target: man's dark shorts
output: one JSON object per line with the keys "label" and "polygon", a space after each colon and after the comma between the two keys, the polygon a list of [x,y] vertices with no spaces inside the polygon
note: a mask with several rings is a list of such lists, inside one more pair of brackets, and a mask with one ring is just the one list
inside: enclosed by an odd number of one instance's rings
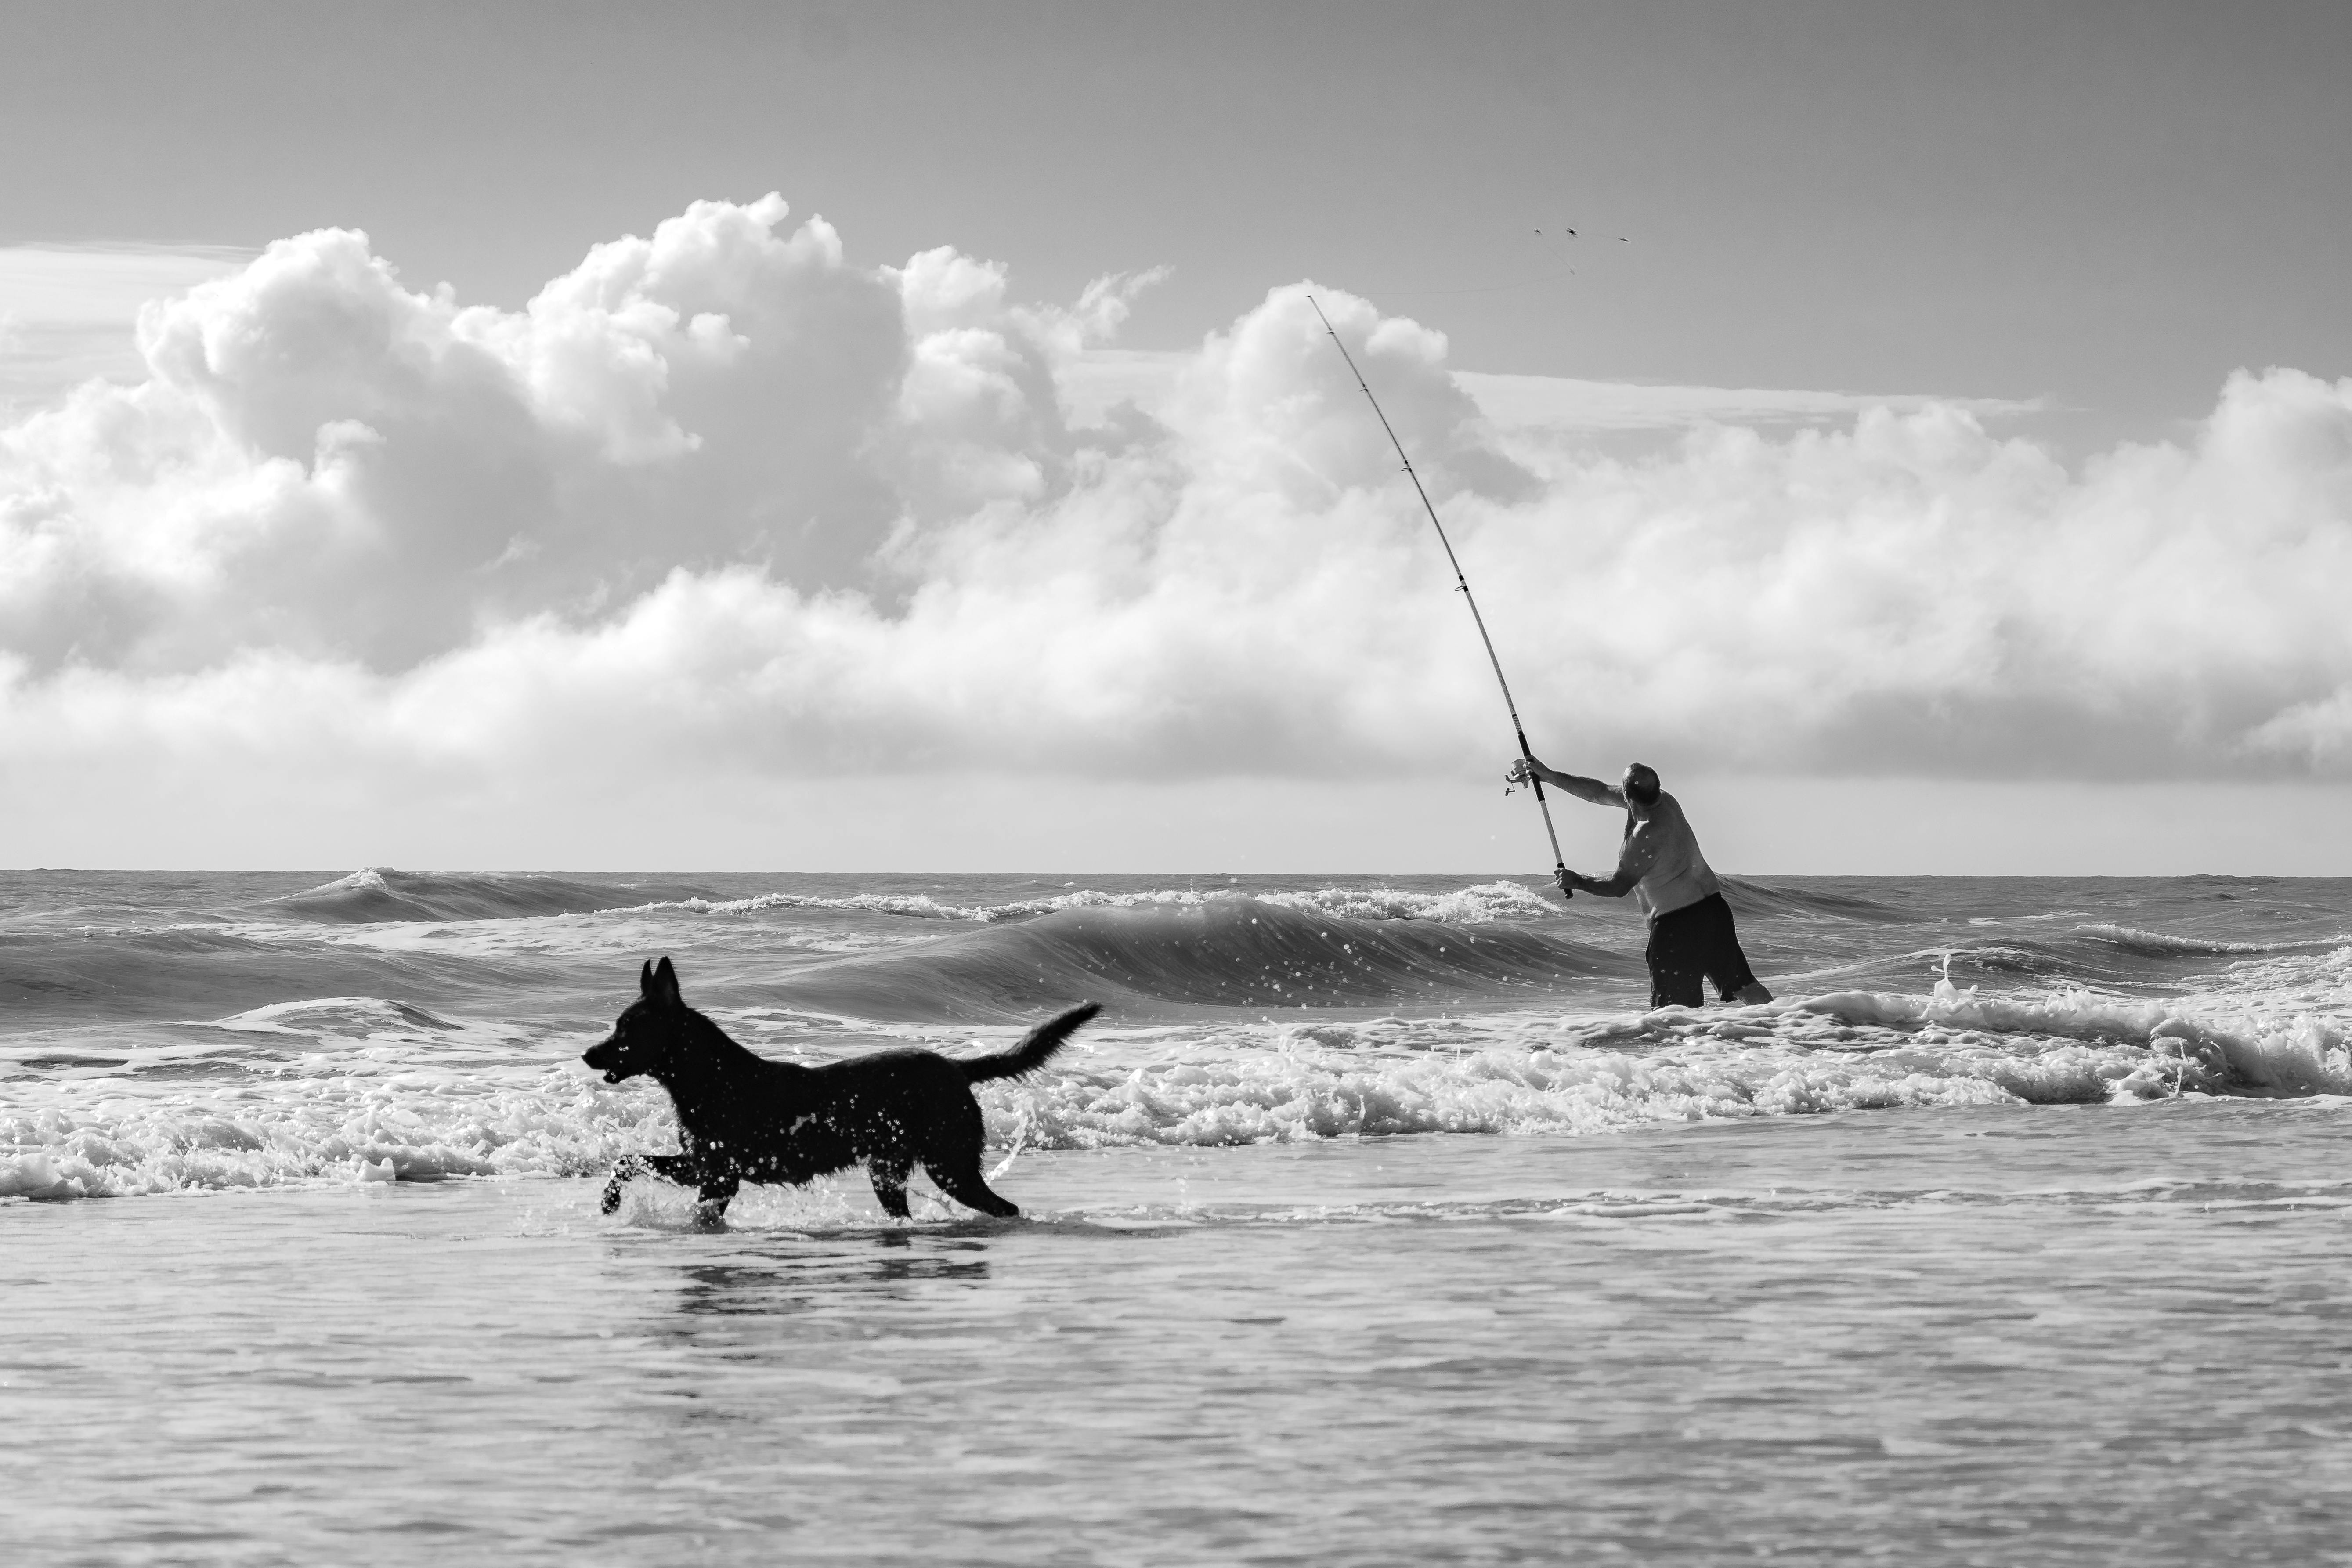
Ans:
{"label": "man's dark shorts", "polygon": [[1703,981],[1713,981],[1721,997],[1728,1002],[1756,979],[1739,945],[1730,908],[1719,893],[1663,914],[1652,926],[1645,955],[1653,978],[1652,1007],[1676,1005],[1696,1007],[1704,1005]]}

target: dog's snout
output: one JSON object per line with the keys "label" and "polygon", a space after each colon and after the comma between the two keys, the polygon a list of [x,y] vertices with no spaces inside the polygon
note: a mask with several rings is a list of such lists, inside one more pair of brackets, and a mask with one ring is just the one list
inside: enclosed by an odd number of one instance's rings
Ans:
{"label": "dog's snout", "polygon": [[602,1040],[583,1053],[582,1059],[586,1065],[603,1073],[608,1084],[622,1082],[621,1054],[617,1035]]}

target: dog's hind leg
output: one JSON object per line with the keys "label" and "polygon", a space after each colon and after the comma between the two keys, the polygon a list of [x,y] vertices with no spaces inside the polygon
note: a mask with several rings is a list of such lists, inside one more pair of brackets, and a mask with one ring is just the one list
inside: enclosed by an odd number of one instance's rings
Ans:
{"label": "dog's hind leg", "polygon": [[940,1157],[924,1159],[924,1169],[943,1193],[959,1202],[982,1213],[999,1217],[1016,1217],[1021,1213],[1017,1205],[995,1194],[986,1184],[980,1169],[977,1148]]}
{"label": "dog's hind leg", "polygon": [[904,1186],[912,1163],[904,1154],[877,1155],[868,1162],[869,1174],[876,1197],[887,1213],[893,1217],[902,1219],[911,1217]]}

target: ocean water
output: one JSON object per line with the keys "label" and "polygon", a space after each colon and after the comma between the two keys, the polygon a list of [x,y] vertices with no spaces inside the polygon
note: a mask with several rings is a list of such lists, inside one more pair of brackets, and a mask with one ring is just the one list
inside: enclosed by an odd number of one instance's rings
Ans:
{"label": "ocean water", "polygon": [[[2351,881],[2278,879],[1736,880],[1728,893],[1772,1005],[1650,1011],[1632,911],[1507,879],[425,875],[378,869],[309,875],[0,872],[0,1556],[38,1563],[584,1562],[1400,1563],[1548,1561],[2352,1562]],[[666,952],[693,1002],[757,1051],[812,1062],[896,1044],[992,1049],[1056,1006],[1093,998],[1105,1014],[1037,1080],[983,1089],[996,1184],[1026,1216],[982,1222],[915,1182],[916,1221],[887,1223],[856,1172],[802,1190],[747,1189],[719,1234],[693,1231],[684,1191],[641,1180],[612,1219],[594,1212],[598,1181],[622,1153],[674,1147],[674,1119],[655,1085],[606,1086],[576,1061]]]}

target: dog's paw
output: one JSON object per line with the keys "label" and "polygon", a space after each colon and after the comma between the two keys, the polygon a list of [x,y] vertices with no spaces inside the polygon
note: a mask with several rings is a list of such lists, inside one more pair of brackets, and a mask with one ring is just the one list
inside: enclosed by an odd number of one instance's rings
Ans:
{"label": "dog's paw", "polygon": [[620,1205],[622,1195],[622,1182],[616,1179],[608,1184],[602,1195],[600,1205],[600,1212],[607,1216],[614,1214]]}

